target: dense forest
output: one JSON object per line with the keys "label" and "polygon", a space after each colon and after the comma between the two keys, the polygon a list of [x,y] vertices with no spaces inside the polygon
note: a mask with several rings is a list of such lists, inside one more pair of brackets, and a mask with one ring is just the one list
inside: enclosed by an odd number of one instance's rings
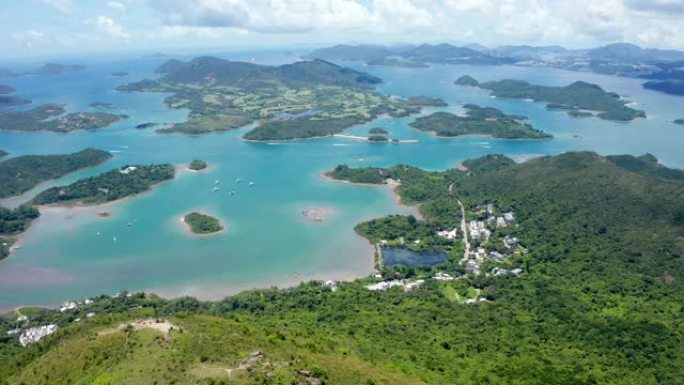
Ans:
{"label": "dense forest", "polygon": [[[585,152],[541,157],[517,165],[498,156],[463,164],[469,170],[427,171],[405,166],[361,170],[361,177],[351,178],[355,170],[340,166],[332,175],[379,184],[390,178],[401,181],[398,191],[405,203],[420,203],[424,219],[394,216],[380,222],[401,233],[417,232],[419,237],[439,220],[457,217],[456,210],[432,212],[449,201],[460,200],[470,213],[486,202],[516,213],[517,225],[505,230],[524,240],[529,252],[518,259],[524,271],[520,276],[464,275],[452,251],[447,262],[438,267],[405,268],[401,266],[381,271],[381,279],[424,279],[424,283],[411,291],[396,287],[382,291],[371,291],[365,286],[379,279],[372,277],[333,286],[312,282],[294,288],[249,291],[217,302],[202,302],[192,298],[164,300],[146,294],[102,296],[67,312],[26,309],[31,325],[57,323],[62,329],[25,349],[3,331],[17,326],[16,313],[0,318],[0,376],[7,384],[60,383],[122,383],[283,384],[296,383],[359,384],[635,384],[681,384],[684,361],[684,178],[657,164],[653,157],[605,157]],[[169,333],[124,326],[127,321],[147,318],[166,320],[177,328]],[[457,299],[475,290],[487,301],[465,304]],[[452,280],[431,279],[439,271],[463,278]],[[97,315],[86,320],[88,311]]]}
{"label": "dense forest", "polygon": [[58,178],[72,172],[85,168],[95,166],[109,160],[112,156],[109,152],[90,148],[71,154],[47,155],[23,155],[0,162],[0,198],[18,195],[29,190],[44,181]]}
{"label": "dense forest", "polygon": [[145,165],[128,166],[112,170],[94,177],[83,179],[66,186],[54,187],[44,191],[35,197],[32,203],[39,205],[61,203],[99,204],[123,198],[132,195],[147,191],[154,185],[173,178],[175,173],[174,165],[166,164],[143,166]]}

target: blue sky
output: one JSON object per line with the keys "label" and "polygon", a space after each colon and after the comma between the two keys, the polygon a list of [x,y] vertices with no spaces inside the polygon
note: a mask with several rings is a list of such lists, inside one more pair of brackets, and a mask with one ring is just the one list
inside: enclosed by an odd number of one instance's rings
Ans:
{"label": "blue sky", "polygon": [[16,1],[0,0],[6,3],[0,16],[0,47],[7,56],[34,56],[69,53],[205,48],[261,47],[355,43],[446,42],[460,44],[475,42],[491,46],[504,44],[561,45],[569,47],[586,47],[624,41],[650,47],[684,49],[684,0],[351,0],[30,0]]}

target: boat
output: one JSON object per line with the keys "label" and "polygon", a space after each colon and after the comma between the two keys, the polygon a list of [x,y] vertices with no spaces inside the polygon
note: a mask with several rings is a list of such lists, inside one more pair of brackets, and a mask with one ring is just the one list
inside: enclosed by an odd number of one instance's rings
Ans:
{"label": "boat", "polygon": [[219,191],[219,188],[218,187],[214,187],[213,190],[213,192],[215,192]]}
{"label": "boat", "polygon": [[217,179],[216,181],[215,179],[215,185],[218,185],[220,182],[221,181]]}
{"label": "boat", "polygon": [[255,183],[254,182],[250,182],[249,185],[251,187],[255,185]]}
{"label": "boat", "polygon": [[235,181],[236,185],[237,184],[241,183],[241,179],[237,178]]}
{"label": "boat", "polygon": [[229,192],[230,196],[234,196],[235,192],[233,191],[231,191]]}

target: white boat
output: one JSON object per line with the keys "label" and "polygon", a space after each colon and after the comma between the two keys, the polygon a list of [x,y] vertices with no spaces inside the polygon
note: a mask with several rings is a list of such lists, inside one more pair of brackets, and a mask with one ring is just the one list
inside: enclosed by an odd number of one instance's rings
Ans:
{"label": "white boat", "polygon": [[214,187],[213,190],[213,192],[215,192],[219,191],[219,188],[218,187]]}
{"label": "white boat", "polygon": [[249,185],[251,187],[255,185],[255,183],[254,182],[250,182]]}
{"label": "white boat", "polygon": [[218,185],[220,182],[221,181],[217,179],[216,181],[215,179],[215,185]]}
{"label": "white boat", "polygon": [[236,185],[237,184],[241,183],[241,179],[237,178],[235,181]]}

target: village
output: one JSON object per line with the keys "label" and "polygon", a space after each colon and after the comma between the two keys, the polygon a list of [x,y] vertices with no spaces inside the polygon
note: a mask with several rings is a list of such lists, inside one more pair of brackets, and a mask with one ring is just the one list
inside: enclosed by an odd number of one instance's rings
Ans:
{"label": "village", "polygon": [[[511,275],[517,277],[523,274],[523,269],[513,264],[512,257],[526,255],[528,251],[517,237],[510,235],[512,229],[518,226],[515,215],[512,211],[500,211],[493,202],[475,206],[473,212],[467,212],[463,204],[459,201],[461,209],[461,226],[450,230],[437,230],[437,237],[462,244],[463,252],[458,264],[464,268],[464,272],[459,274],[451,272],[437,271],[429,277],[424,277],[409,279],[402,279],[386,280],[366,285],[365,288],[372,291],[384,291],[394,287],[402,287],[404,291],[410,291],[421,286],[429,279],[444,282],[464,280],[469,277],[500,277],[506,275]],[[453,293],[460,302],[467,304],[489,302],[481,294],[480,289],[470,288],[469,295],[463,296]],[[421,240],[415,239],[412,244],[420,244]],[[382,274],[376,274],[375,278],[382,279]],[[387,245],[387,241],[383,240],[380,245]]]}

